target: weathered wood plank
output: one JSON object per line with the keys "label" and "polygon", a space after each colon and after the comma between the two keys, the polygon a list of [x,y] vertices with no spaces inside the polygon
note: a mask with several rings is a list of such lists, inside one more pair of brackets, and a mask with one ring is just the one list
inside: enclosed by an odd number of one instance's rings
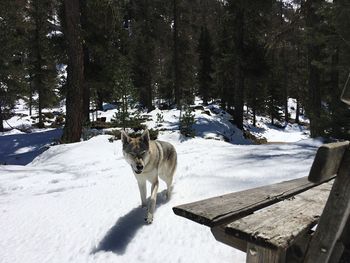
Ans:
{"label": "weathered wood plank", "polygon": [[[335,262],[338,263],[341,258],[345,256],[346,258],[346,255],[344,255],[344,251],[346,254],[346,249],[350,250],[350,216],[349,216],[346,224],[340,238],[336,243],[333,249],[332,254],[329,261],[331,263]],[[350,258],[348,257],[347,256],[347,260],[348,262]],[[344,262],[346,261],[341,261]]]}
{"label": "weathered wood plank", "polygon": [[290,199],[277,203],[255,213],[228,224],[225,229],[226,233],[237,238],[243,239],[260,246],[275,249],[286,249],[292,245],[297,240],[299,236],[305,234],[317,223],[318,219],[321,214],[328,197],[333,181],[318,186],[297,195]]}
{"label": "weathered wood plank", "polygon": [[337,241],[334,246],[331,257],[330,258],[329,262],[331,262],[338,263],[341,258],[343,253],[345,249],[345,248],[344,244],[340,241]]}
{"label": "weathered wood plank", "polygon": [[305,258],[305,263],[319,262],[317,263],[328,262],[336,243],[341,237],[350,214],[350,149],[348,149],[345,154],[339,170],[338,175],[335,180],[333,187],[317,228],[311,240],[310,245]]}
{"label": "weathered wood plank", "polygon": [[349,216],[344,230],[342,234],[342,238],[341,238],[344,245],[346,249],[350,250],[350,216]]}
{"label": "weathered wood plank", "polygon": [[212,227],[237,219],[252,213],[257,210],[265,207],[290,197],[294,195],[307,190],[323,182],[323,180],[318,183],[312,183],[308,181],[307,177],[304,177],[271,185],[264,186],[224,195],[174,207],[173,210],[175,214],[187,218],[196,222],[202,224]]}
{"label": "weathered wood plank", "polygon": [[212,228],[211,227],[211,231],[216,240],[229,246],[233,247],[242,251],[245,252],[247,251],[247,241],[245,240],[239,239],[225,233],[225,226],[227,225],[220,225]]}
{"label": "weathered wood plank", "polygon": [[342,261],[340,262],[349,262],[350,258],[350,216],[349,216],[345,227],[343,231],[342,235],[339,241],[341,244],[342,254],[337,254],[336,248],[333,250],[332,255],[329,262],[339,262],[339,256]]}
{"label": "weathered wood plank", "polygon": [[296,237],[295,242],[287,249],[286,258],[286,262],[284,263],[302,263],[304,259],[305,252],[307,251],[309,242],[310,242],[311,237],[311,233],[312,231],[309,232],[304,235],[300,235],[297,239]]}
{"label": "weathered wood plank", "polygon": [[318,182],[322,180],[326,179],[336,174],[337,174],[341,161],[346,150],[349,146],[349,141],[340,142],[325,144],[320,147],[317,152],[309,174],[309,180],[312,182]]}
{"label": "weathered wood plank", "polygon": [[[286,263],[299,263],[303,262],[304,256],[307,249],[310,241],[311,235],[301,235],[295,238],[295,241],[292,246],[287,249],[286,254]],[[241,239],[228,234],[225,232],[226,224],[215,226],[215,227],[211,228],[211,231],[216,240],[227,245],[240,250],[243,252],[247,252],[247,248],[248,244],[247,240]],[[339,262],[337,261],[330,261],[333,262]]]}
{"label": "weathered wood plank", "polygon": [[349,81],[350,77],[350,72],[344,88],[341,96],[341,100],[345,103],[349,105],[350,105],[350,85]]}
{"label": "weathered wood plank", "polygon": [[247,255],[246,262],[249,263],[284,263],[286,260],[286,251],[284,250],[274,250],[267,248],[258,246],[254,244],[248,243],[247,250]]}

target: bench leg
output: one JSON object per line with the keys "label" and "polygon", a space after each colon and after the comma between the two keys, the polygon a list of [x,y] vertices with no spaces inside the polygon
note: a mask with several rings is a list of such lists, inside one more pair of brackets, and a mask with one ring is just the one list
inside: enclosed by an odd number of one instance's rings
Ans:
{"label": "bench leg", "polygon": [[256,244],[248,243],[247,248],[247,257],[246,262],[249,263],[284,263],[286,259],[286,251],[284,250],[275,250],[255,245]]}
{"label": "bench leg", "polygon": [[344,251],[345,253],[349,253],[346,251],[350,251],[350,215],[347,220],[347,222],[345,226],[341,237],[340,240],[337,241],[332,252],[331,258],[330,258],[329,262],[339,262],[339,261],[343,255]]}

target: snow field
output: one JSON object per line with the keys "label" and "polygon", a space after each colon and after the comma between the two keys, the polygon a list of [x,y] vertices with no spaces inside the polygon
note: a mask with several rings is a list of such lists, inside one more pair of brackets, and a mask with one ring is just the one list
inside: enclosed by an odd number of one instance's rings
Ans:
{"label": "snow field", "polygon": [[[118,262],[132,263],[137,262],[181,263],[245,262],[245,254],[216,241],[208,228],[175,215],[172,210],[174,206],[232,192],[301,177],[307,175],[317,148],[322,143],[315,140],[299,140],[307,138],[308,134],[302,126],[288,125],[283,130],[268,124],[268,118],[258,117],[258,127],[249,130],[257,136],[265,136],[269,142],[283,142],[279,144],[252,145],[230,121],[231,115],[223,111],[216,104],[207,107],[212,113],[208,115],[199,110],[194,111],[196,122],[194,126],[197,137],[193,139],[183,138],[178,131],[180,111],[175,109],[165,111],[155,110],[147,114],[152,119],[145,123],[148,128],[156,128],[157,112],[163,115],[164,121],[159,128],[164,130],[158,138],[174,144],[178,154],[178,166],[174,181],[174,190],[170,201],[164,201],[165,182],[160,184],[154,221],[150,226],[144,223],[145,210],[141,209],[138,186],[130,167],[123,158],[121,141],[108,142],[109,135],[96,136],[87,141],[72,144],[51,146],[51,142],[61,137],[62,129],[33,129],[30,135],[13,129],[0,135],[0,263],[69,262],[80,263],[99,262],[103,263]],[[11,126],[22,127],[32,123],[23,101],[19,101],[14,116],[8,122]],[[105,117],[109,122],[117,110],[108,104],[109,110],[98,113],[98,117]],[[62,104],[56,111],[65,112]],[[195,105],[201,104],[197,97]],[[151,191],[148,183],[148,197]],[[224,142],[225,137],[230,143]]]}
{"label": "snow field", "polygon": [[234,145],[220,141],[197,138],[183,141],[177,132],[171,133],[167,132],[159,138],[175,144],[178,154],[178,168],[176,173],[172,198],[166,203],[162,195],[165,185],[161,180],[157,203],[157,207],[153,224],[147,226],[143,220],[144,210],[140,208],[140,199],[137,183],[128,164],[123,160],[120,140],[110,144],[106,135],[97,136],[88,141],[72,144],[54,146],[40,155],[31,164],[24,166],[7,165],[0,167],[0,231],[1,235],[0,246],[1,262],[140,262],[245,262],[245,254],[216,241],[208,228],[177,216],[172,211],[173,206],[222,194],[307,175],[313,159],[318,142],[299,144],[273,145]]}

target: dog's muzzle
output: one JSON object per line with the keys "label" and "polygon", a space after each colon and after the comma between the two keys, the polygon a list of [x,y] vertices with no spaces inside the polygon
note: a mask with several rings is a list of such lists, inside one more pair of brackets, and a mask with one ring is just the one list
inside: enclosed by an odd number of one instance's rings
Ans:
{"label": "dog's muzzle", "polygon": [[137,165],[136,168],[135,173],[139,174],[142,173],[144,167],[142,166],[144,165]]}

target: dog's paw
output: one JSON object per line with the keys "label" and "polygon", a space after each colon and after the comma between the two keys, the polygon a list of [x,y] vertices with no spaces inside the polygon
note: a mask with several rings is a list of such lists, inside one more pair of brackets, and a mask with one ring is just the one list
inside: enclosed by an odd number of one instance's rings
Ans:
{"label": "dog's paw", "polygon": [[163,198],[166,202],[170,200],[171,196],[171,192],[167,191],[164,191],[162,194]]}
{"label": "dog's paw", "polygon": [[153,221],[153,215],[151,213],[147,213],[147,217],[146,215],[145,220],[148,224],[151,224]]}

